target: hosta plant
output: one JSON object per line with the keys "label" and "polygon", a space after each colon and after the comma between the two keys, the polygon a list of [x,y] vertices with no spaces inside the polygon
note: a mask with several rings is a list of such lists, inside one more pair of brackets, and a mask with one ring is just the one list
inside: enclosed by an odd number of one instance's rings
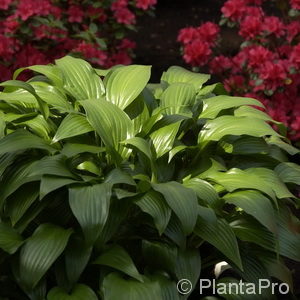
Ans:
{"label": "hosta plant", "polygon": [[[227,96],[219,84],[205,85],[210,76],[190,72],[179,67],[171,67],[162,75],[160,84],[148,84],[151,67],[136,65],[115,67],[109,70],[94,69],[85,61],[68,56],[56,61],[55,65],[36,65],[28,68],[38,74],[27,82],[16,80],[23,68],[15,72],[14,79],[1,83],[0,104],[0,295],[1,299],[31,299],[64,300],[68,299],[143,300],[165,300],[188,299],[190,295],[180,295],[176,287],[178,280],[187,279],[192,283],[198,300],[197,281],[212,275],[216,264],[225,261],[232,270],[233,278],[219,273],[217,280],[227,284],[241,279],[246,282],[256,283],[263,278],[287,283],[293,293],[291,274],[285,265],[285,257],[300,262],[300,224],[293,212],[298,208],[297,187],[300,183],[300,166],[289,161],[289,157],[297,155],[298,151],[285,137],[284,127],[276,123],[281,132],[274,131],[271,126],[274,122],[268,115],[255,108],[263,105],[253,98],[240,98]],[[274,299],[267,289],[263,295],[221,295],[227,299]]]}

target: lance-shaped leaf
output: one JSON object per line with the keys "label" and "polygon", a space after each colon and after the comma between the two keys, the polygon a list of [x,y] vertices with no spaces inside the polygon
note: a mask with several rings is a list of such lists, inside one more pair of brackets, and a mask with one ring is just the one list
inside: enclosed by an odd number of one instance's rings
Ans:
{"label": "lance-shaped leaf", "polygon": [[229,225],[225,220],[219,218],[217,222],[209,222],[199,217],[197,224],[194,231],[196,235],[200,236],[204,240],[211,244],[231,260],[242,270],[242,264],[236,237],[233,231]]}
{"label": "lance-shaped leaf", "polygon": [[134,300],[154,300],[152,299],[159,300],[163,300],[159,283],[156,281],[151,281],[148,277],[143,277],[144,282],[140,282],[136,280],[128,280],[123,278],[120,274],[116,273],[109,273],[104,279],[102,287],[102,290],[105,300],[129,300],[127,299]]}
{"label": "lance-shaped leaf", "polygon": [[35,65],[33,66],[32,66],[24,68],[20,68],[14,72],[13,77],[13,79],[16,79],[21,72],[28,69],[42,74],[49,78],[52,82],[54,84],[58,86],[62,86],[63,84],[62,74],[60,70],[57,66],[49,65]]}
{"label": "lance-shaped leaf", "polygon": [[151,139],[153,143],[153,145],[156,151],[157,158],[161,157],[163,155],[171,150],[173,146],[175,139],[179,129],[180,125],[181,122],[177,122],[171,124],[167,126],[165,126],[153,132],[150,136]]}
{"label": "lance-shaped leaf", "polygon": [[264,107],[260,101],[251,98],[243,97],[237,97],[222,95],[221,95],[209,98],[203,100],[203,109],[199,117],[202,118],[214,119],[222,110],[245,105],[255,105],[260,107]]}
{"label": "lance-shaped leaf", "polygon": [[258,137],[266,136],[270,135],[277,136],[281,136],[276,132],[274,131],[271,126],[264,121],[259,119],[244,117],[226,116],[222,116],[209,121],[208,121],[202,129],[199,134],[198,143],[203,143],[207,141],[218,141],[223,137],[227,135],[244,135],[242,134]]}
{"label": "lance-shaped leaf", "polygon": [[111,191],[112,185],[108,183],[104,183],[100,184],[96,184],[91,186],[82,186],[71,188],[69,190],[69,203],[72,211],[81,226],[85,236],[87,243],[93,243],[97,239],[101,232],[106,222],[108,215],[111,195]]}
{"label": "lance-shaped leaf", "polygon": [[101,138],[106,146],[106,147],[114,149],[118,152],[125,158],[131,151],[120,144],[120,142],[132,138],[134,135],[134,127],[132,122],[127,115],[127,114],[115,105],[109,102],[102,100],[96,101],[90,100],[86,100],[81,102],[85,110],[87,115],[87,119],[92,126]]}
{"label": "lance-shaped leaf", "polygon": [[30,290],[34,288],[39,281],[44,275],[59,256],[64,250],[67,244],[69,238],[72,232],[71,230],[67,230],[55,225],[49,224],[43,224],[38,227],[30,238],[25,243],[21,250],[20,257],[20,279],[23,286]]}
{"label": "lance-shaped leaf", "polygon": [[158,184],[152,184],[153,188],[158,192],[162,194],[170,207],[178,217],[182,224],[183,229],[186,235],[192,232],[197,220],[197,216],[198,206],[197,198],[195,192],[191,189],[185,187],[179,183],[171,181],[173,182],[162,183]]}
{"label": "lance-shaped leaf", "polygon": [[140,94],[145,87],[148,82],[150,78],[151,72],[151,66],[133,65],[129,66],[122,66],[113,70],[112,72],[107,75],[104,82],[106,89],[106,97],[109,102],[111,102],[123,110]]}
{"label": "lance-shaped leaf", "polygon": [[198,178],[191,178],[193,179],[186,180],[183,184],[185,187],[193,189],[197,195],[198,198],[204,201],[208,204],[212,206],[216,205],[219,201],[219,197],[218,194],[212,185],[208,182]]}
{"label": "lance-shaped leaf", "polygon": [[96,264],[105,265],[118,270],[132,277],[141,282],[145,281],[141,275],[138,271],[133,261],[127,252],[121,247],[117,245],[114,245],[99,256],[94,262],[94,264]]}
{"label": "lance-shaped leaf", "polygon": [[63,75],[64,84],[64,88],[77,100],[94,99],[100,99],[104,92],[104,86],[102,81],[90,64],[82,59],[74,58],[70,56],[66,56],[62,58],[55,61],[57,66],[61,71]]}
{"label": "lance-shaped leaf", "polygon": [[47,296],[47,300],[94,300],[98,300],[98,298],[96,294],[91,288],[86,285],[82,284],[76,284],[72,290],[70,294],[62,288],[60,287],[55,287],[50,290]]}
{"label": "lance-shaped leaf", "polygon": [[250,190],[240,191],[226,194],[223,198],[226,202],[234,205],[243,209],[246,213],[251,215],[255,218],[262,224],[267,227],[270,231],[275,232],[277,227],[276,222],[275,213],[272,205],[270,200],[265,196],[258,191]]}
{"label": "lance-shaped leaf", "polygon": [[[12,88],[16,88],[25,90],[34,96],[37,102],[39,108],[41,112],[45,119],[47,119],[49,115],[49,109],[47,105],[39,96],[36,92],[34,88],[29,84],[25,82],[17,80],[10,80],[0,83],[0,86],[8,87]],[[0,98],[1,100],[1,95]]]}
{"label": "lance-shaped leaf", "polygon": [[194,85],[195,89],[198,90],[202,87],[202,85],[210,79],[210,75],[206,74],[197,73],[189,71],[181,67],[177,66],[171,66],[167,71],[162,74],[161,80],[166,82],[170,84],[175,83],[180,83],[178,82],[184,83],[188,83]]}
{"label": "lance-shaped leaf", "polygon": [[3,223],[0,222],[0,248],[10,254],[14,254],[23,243],[23,239],[21,235],[13,228],[7,224]]}
{"label": "lance-shaped leaf", "polygon": [[139,200],[134,204],[138,205],[141,209],[141,210],[150,215],[151,215],[154,221],[155,225],[158,230],[160,235],[163,233],[167,226],[169,222],[171,215],[171,211],[170,207],[166,204],[165,200],[160,193],[159,193],[152,190],[147,193]]}
{"label": "lance-shaped leaf", "polygon": [[196,90],[192,84],[182,83],[174,83],[169,86],[163,93],[161,97],[160,107],[163,108],[162,113],[167,114],[181,114],[179,113],[188,114],[192,114],[190,109],[193,105],[195,100],[196,94]]}
{"label": "lance-shaped leaf", "polygon": [[69,114],[64,118],[59,127],[54,137],[52,142],[54,143],[60,140],[79,135],[84,134],[86,133],[94,130],[87,120],[86,117],[78,114]]}
{"label": "lance-shaped leaf", "polygon": [[284,162],[282,163],[281,163],[276,167],[274,171],[275,171],[283,182],[289,183],[293,183],[299,185],[300,185],[300,166],[294,163],[290,162]]}
{"label": "lance-shaped leaf", "polygon": [[43,139],[37,136],[32,134],[28,131],[20,129],[19,129],[0,140],[0,155],[3,154],[16,151],[31,149],[40,149],[48,151],[53,154],[57,150],[49,145],[50,144]]}

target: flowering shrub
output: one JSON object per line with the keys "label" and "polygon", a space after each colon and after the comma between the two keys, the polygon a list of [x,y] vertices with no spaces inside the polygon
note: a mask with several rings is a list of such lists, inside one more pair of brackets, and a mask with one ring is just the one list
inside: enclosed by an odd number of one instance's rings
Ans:
{"label": "flowering shrub", "polygon": [[96,1],[88,0],[84,1],[74,0],[0,0],[0,81],[11,77],[11,70],[33,64],[46,64],[68,53],[73,53],[88,60],[95,65],[107,67],[117,64],[131,64],[132,51],[136,44],[125,37],[127,31],[134,28],[136,21],[136,15],[150,11],[156,5],[156,0],[137,0],[133,1],[125,0],[100,0]]}
{"label": "flowering shrub", "polygon": [[[220,25],[238,28],[237,32],[241,39],[239,52],[226,56],[220,53],[221,36],[219,25],[209,22],[203,24],[196,28],[192,27],[184,28],[179,32],[178,40],[182,45],[184,61],[194,67],[208,66],[211,73],[216,74],[222,80],[227,91],[235,95],[243,95],[257,98],[263,102],[267,108],[268,113],[275,119],[284,123],[289,129],[290,138],[298,141],[300,137],[300,94],[299,90],[300,78],[300,0],[280,1],[248,0],[227,0],[221,9],[222,13]],[[266,11],[272,11],[275,15],[268,15]]]}

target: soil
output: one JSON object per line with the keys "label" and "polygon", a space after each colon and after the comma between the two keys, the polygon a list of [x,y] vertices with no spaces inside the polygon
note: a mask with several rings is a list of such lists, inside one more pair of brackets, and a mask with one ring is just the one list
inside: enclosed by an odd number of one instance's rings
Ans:
{"label": "soil", "polygon": [[[190,66],[185,64],[180,53],[180,44],[176,41],[179,29],[190,26],[198,26],[202,23],[207,21],[218,22],[220,19],[220,9],[224,1],[220,0],[159,0],[155,12],[155,16],[144,16],[138,19],[138,31],[131,33],[131,38],[136,41],[137,47],[135,51],[136,55],[133,63],[148,65],[152,65],[152,73],[151,82],[159,82],[162,72],[168,69],[169,66],[178,65],[190,69]],[[222,33],[225,41],[221,46],[222,52],[226,54],[236,52],[241,42],[236,39],[236,34],[226,28]],[[300,299],[300,263],[289,260],[286,260],[288,267],[292,270],[294,279],[294,288],[297,299]],[[280,300],[288,299],[281,296]]]}

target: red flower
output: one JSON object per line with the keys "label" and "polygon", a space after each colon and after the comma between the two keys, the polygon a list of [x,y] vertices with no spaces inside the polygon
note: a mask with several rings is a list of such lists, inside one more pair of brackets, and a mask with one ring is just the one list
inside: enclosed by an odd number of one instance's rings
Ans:
{"label": "red flower", "polygon": [[126,8],[122,8],[114,11],[114,16],[116,19],[118,23],[124,24],[128,25],[136,23],[135,22],[135,16],[130,10]]}
{"label": "red flower", "polygon": [[253,16],[246,16],[244,20],[242,21],[240,25],[240,29],[239,34],[244,38],[247,40],[252,39],[256,37],[261,33],[262,29],[262,23],[261,18]]}
{"label": "red flower", "polygon": [[128,0],[116,0],[118,1],[114,1],[111,6],[111,10],[114,11],[121,10],[119,9],[127,8],[128,4]]}
{"label": "red flower", "polygon": [[214,43],[220,31],[220,30],[219,26],[214,23],[210,22],[206,22],[197,28],[198,34],[198,38],[205,42],[209,43],[210,45]]}
{"label": "red flower", "polygon": [[128,54],[129,53],[125,52],[122,51],[117,53],[113,55],[112,55],[106,67],[111,67],[111,66],[120,64],[123,65],[128,65],[132,63],[132,59],[131,58]]}
{"label": "red flower", "polygon": [[229,92],[233,90],[239,94],[240,93],[242,93],[245,88],[244,86],[245,84],[245,79],[243,76],[239,75],[233,75],[224,81],[224,85],[225,89]]}
{"label": "red flower", "polygon": [[5,21],[3,22],[4,30],[5,33],[13,33],[17,30],[20,25],[20,23],[16,20],[16,16],[14,15],[10,15],[12,16],[7,17]]}
{"label": "red flower", "polygon": [[278,17],[272,16],[270,17],[265,17],[263,21],[263,30],[264,30],[270,34],[273,34],[278,37],[284,35],[284,25],[280,20]]}
{"label": "red flower", "polygon": [[260,18],[264,17],[264,12],[261,7],[251,6],[246,6],[244,12],[243,17],[247,16],[251,16],[255,17]]}
{"label": "red flower", "polygon": [[243,0],[229,0],[225,2],[225,3],[221,9],[221,10],[225,17],[226,17],[234,21],[240,20],[243,15],[245,10],[245,1]]}
{"label": "red flower", "polygon": [[292,22],[287,25],[286,26],[287,34],[287,38],[288,42],[291,42],[296,36],[300,34],[300,22],[298,21],[294,21]]}
{"label": "red flower", "polygon": [[217,56],[212,59],[209,66],[210,66],[210,71],[215,74],[219,74],[223,72],[232,68],[232,63],[230,59],[229,58],[222,55],[218,56]]}
{"label": "red flower", "polygon": [[122,40],[120,44],[119,43],[118,49],[121,50],[134,49],[136,47],[136,43],[126,38],[122,39]]}
{"label": "red flower", "polygon": [[253,48],[252,46],[248,53],[248,61],[249,65],[251,68],[255,68],[259,67],[264,63],[269,60],[272,60],[273,56],[274,56],[273,53],[264,47],[262,46],[254,46]]}
{"label": "red flower", "polygon": [[30,17],[34,15],[44,16],[50,14],[52,8],[51,3],[47,0],[28,0],[24,1],[20,1],[18,5],[16,15],[20,17],[23,21],[27,20]]}
{"label": "red flower", "polygon": [[86,58],[97,64],[102,65],[104,65],[106,58],[107,60],[107,55],[105,52],[98,48],[94,45],[83,41],[72,51],[81,53],[85,58]]}
{"label": "red flower", "polygon": [[16,43],[14,39],[6,37],[6,36],[0,34],[0,57],[3,59],[7,59],[11,58],[15,51],[15,45]]}
{"label": "red flower", "polygon": [[148,7],[154,6],[157,2],[157,0],[136,0],[136,7],[141,9],[146,10],[150,8]]}
{"label": "red flower", "polygon": [[287,78],[287,73],[285,67],[285,65],[283,61],[277,61],[276,63],[270,62],[272,61],[267,61],[261,66],[259,70],[259,74],[260,78],[264,80],[264,83],[263,88],[267,90],[271,90],[274,91],[279,87],[284,85]]}
{"label": "red flower", "polygon": [[183,43],[183,44],[187,44],[193,41],[194,40],[199,38],[199,32],[196,28],[192,27],[186,27],[188,28],[184,28],[179,31],[179,34],[177,38],[177,41]]}
{"label": "red flower", "polygon": [[67,12],[69,16],[68,19],[69,22],[73,23],[78,22],[76,23],[81,23],[83,19],[84,15],[84,13],[79,6],[71,5],[68,10]]}
{"label": "red flower", "polygon": [[300,42],[298,45],[294,46],[290,56],[290,60],[296,67],[300,68]]}
{"label": "red flower", "polygon": [[300,0],[290,0],[290,4],[293,9],[300,10]]}
{"label": "red flower", "polygon": [[1,64],[0,63],[0,68],[1,80],[5,81],[11,79],[12,75],[12,71],[7,67]]}
{"label": "red flower", "polygon": [[191,64],[195,66],[200,66],[205,65],[208,61],[212,52],[210,48],[208,43],[203,42],[200,40],[195,40],[195,41],[185,46],[184,51],[184,53],[183,57],[186,62]]}
{"label": "red flower", "polygon": [[14,1],[12,0],[0,0],[0,10],[7,10],[12,2]]}
{"label": "red flower", "polygon": [[94,8],[93,6],[89,6],[86,12],[86,16],[91,17],[91,18],[99,20],[102,24],[103,23],[107,20],[107,16],[102,8]]}

